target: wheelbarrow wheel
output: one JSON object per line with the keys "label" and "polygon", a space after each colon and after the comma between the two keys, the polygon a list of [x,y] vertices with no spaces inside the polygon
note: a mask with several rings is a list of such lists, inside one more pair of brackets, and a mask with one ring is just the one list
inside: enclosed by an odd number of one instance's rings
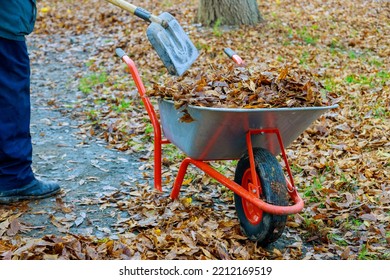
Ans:
{"label": "wheelbarrow wheel", "polygon": [[[278,215],[267,213],[257,207],[237,194],[234,194],[235,205],[238,218],[240,222],[241,230],[250,240],[259,242],[262,245],[266,245],[275,241],[282,235],[287,219],[287,215]],[[259,198],[270,204],[284,206],[288,205],[288,194],[285,177],[282,169],[278,161],[268,150],[261,148],[253,148],[256,172],[260,183],[259,194]],[[252,177],[248,153],[239,160],[236,170],[234,181],[250,192],[249,183],[252,183]]]}

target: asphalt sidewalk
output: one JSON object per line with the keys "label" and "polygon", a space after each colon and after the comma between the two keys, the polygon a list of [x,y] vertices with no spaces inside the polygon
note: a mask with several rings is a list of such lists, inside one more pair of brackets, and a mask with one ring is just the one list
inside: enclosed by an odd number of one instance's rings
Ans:
{"label": "asphalt sidewalk", "polygon": [[33,142],[33,168],[36,175],[41,179],[59,181],[63,191],[55,197],[9,206],[9,210],[15,211],[21,229],[18,234],[24,236],[39,238],[48,234],[61,235],[69,233],[84,235],[92,235],[100,238],[107,237],[115,239],[117,234],[125,231],[120,222],[127,219],[127,212],[119,209],[114,203],[110,203],[110,199],[113,195],[118,199],[127,199],[129,193],[137,189],[138,185],[143,182],[143,177],[139,169],[141,164],[136,155],[107,149],[104,142],[90,136],[87,131],[83,131],[83,120],[72,117],[81,109],[76,106],[84,96],[78,89],[78,80],[76,76],[87,70],[85,64],[94,47],[93,40],[87,40],[86,35],[69,37],[57,35],[33,35],[28,36],[28,43],[31,61],[32,73],[31,83],[32,97],[32,113],[31,130]]}

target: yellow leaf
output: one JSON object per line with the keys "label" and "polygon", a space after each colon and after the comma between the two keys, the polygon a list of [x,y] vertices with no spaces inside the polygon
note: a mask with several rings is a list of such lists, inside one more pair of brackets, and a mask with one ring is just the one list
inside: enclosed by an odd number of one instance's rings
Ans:
{"label": "yellow leaf", "polygon": [[254,92],[256,91],[256,87],[255,83],[251,80],[249,85],[249,89]]}
{"label": "yellow leaf", "polygon": [[281,70],[279,76],[278,75],[278,80],[281,80],[286,78],[288,74],[288,68],[287,66]]}
{"label": "yellow leaf", "polygon": [[190,197],[186,198],[183,198],[182,202],[185,206],[189,206],[192,202],[192,198]]}
{"label": "yellow leaf", "polygon": [[42,13],[46,13],[50,11],[50,7],[44,7],[42,8],[41,8],[40,12]]}
{"label": "yellow leaf", "polygon": [[183,185],[188,185],[192,182],[192,178],[187,178],[189,179],[184,180],[182,184]]}

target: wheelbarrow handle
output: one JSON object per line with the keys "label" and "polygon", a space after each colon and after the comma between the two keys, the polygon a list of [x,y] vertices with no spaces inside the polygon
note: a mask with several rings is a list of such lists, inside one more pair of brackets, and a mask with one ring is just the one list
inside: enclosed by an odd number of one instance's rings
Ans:
{"label": "wheelbarrow handle", "polygon": [[230,58],[232,58],[235,54],[236,56],[236,52],[234,51],[230,48],[224,48],[224,51],[226,55]]}
{"label": "wheelbarrow handle", "polygon": [[140,77],[139,73],[133,60],[131,60],[127,54],[120,48],[116,48],[116,54],[127,64],[131,74],[139,93],[140,97],[144,99],[146,96],[145,97],[146,90],[142,81]]}
{"label": "wheelbarrow handle", "polygon": [[148,11],[139,7],[136,6],[124,0],[106,0],[106,1],[134,14],[135,15],[148,22],[154,22],[161,25],[166,29],[167,23],[158,17],[152,14]]}
{"label": "wheelbarrow handle", "polygon": [[242,57],[238,56],[236,52],[229,48],[225,48],[224,51],[227,56],[233,60],[236,64],[240,65],[240,66],[244,64],[244,61],[240,58]]}

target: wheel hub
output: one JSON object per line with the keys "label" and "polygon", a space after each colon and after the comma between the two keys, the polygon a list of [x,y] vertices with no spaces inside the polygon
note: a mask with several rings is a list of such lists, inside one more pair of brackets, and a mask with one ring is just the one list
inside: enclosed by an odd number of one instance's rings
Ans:
{"label": "wheel hub", "polygon": [[[258,207],[243,198],[242,200],[243,204],[243,209],[246,217],[251,224],[256,225],[260,223],[262,219],[263,213],[263,211]],[[262,191],[261,185],[259,186],[255,185],[252,181],[252,174],[250,168],[248,168],[245,172],[243,176],[242,183],[242,187],[244,188],[257,198],[260,198]],[[260,182],[260,179],[256,181]]]}

